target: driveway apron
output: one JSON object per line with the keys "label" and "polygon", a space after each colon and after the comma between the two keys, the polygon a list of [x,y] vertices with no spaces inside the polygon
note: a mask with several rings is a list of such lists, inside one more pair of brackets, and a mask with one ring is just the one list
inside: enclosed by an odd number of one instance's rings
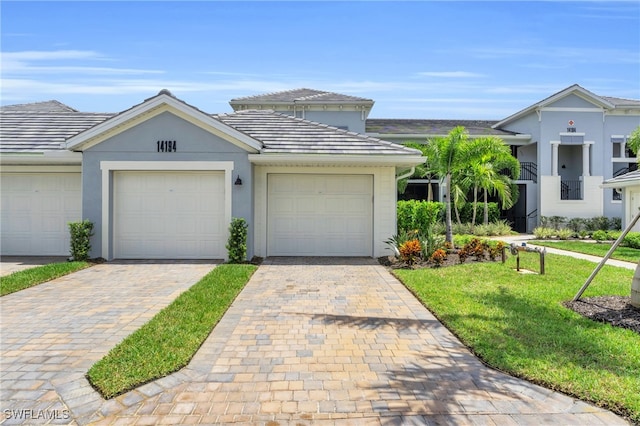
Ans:
{"label": "driveway apron", "polygon": [[101,264],[0,298],[0,317],[2,326],[0,349],[0,421],[3,425],[52,423],[57,424],[86,423],[105,402],[84,377],[88,369],[126,336],[136,330],[214,267],[214,262],[141,262],[133,261]]}
{"label": "driveway apron", "polygon": [[383,424],[527,425],[552,424],[572,425],[629,424],[623,419],[607,411],[488,368],[475,357],[383,267],[371,259],[269,258],[263,263],[186,369],[106,402],[92,420],[97,424],[264,424],[268,425]]}

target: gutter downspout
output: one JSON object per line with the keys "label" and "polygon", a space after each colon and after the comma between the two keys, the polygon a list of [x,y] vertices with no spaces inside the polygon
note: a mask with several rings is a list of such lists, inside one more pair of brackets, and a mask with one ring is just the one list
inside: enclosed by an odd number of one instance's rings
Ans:
{"label": "gutter downspout", "polygon": [[412,166],[410,170],[405,174],[397,176],[396,177],[396,185],[399,180],[400,180],[408,177],[414,174],[415,170],[415,166]]}

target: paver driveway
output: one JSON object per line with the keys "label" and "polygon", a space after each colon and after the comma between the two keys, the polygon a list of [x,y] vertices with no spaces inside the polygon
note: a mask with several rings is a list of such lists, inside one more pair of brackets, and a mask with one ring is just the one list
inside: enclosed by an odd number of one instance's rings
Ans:
{"label": "paver driveway", "polygon": [[90,386],[84,376],[90,367],[126,336],[130,334],[202,277],[216,265],[210,262],[183,262],[161,263],[127,262],[101,264],[37,286],[0,298],[1,341],[0,346],[0,422],[4,425],[20,423],[33,424],[50,421],[57,424],[86,423],[105,402]]}
{"label": "paver driveway", "polygon": [[278,425],[359,424],[495,424],[500,425],[539,424],[570,425],[627,424],[624,420],[606,411],[486,368],[450,333],[392,276],[373,259],[345,259],[271,258],[261,266],[186,369],[109,401],[94,418],[96,424],[228,424],[233,423]]}

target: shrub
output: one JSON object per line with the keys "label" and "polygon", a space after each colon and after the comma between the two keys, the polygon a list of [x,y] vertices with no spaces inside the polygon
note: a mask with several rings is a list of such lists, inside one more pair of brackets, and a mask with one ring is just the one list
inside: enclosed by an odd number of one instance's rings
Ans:
{"label": "shrub", "polygon": [[622,233],[622,231],[618,230],[609,230],[607,233],[608,236],[610,240],[617,240],[620,236]]}
{"label": "shrub", "polygon": [[554,229],[542,226],[538,227],[536,227],[533,231],[533,233],[536,239],[548,239],[552,237],[555,233]]}
{"label": "shrub", "polygon": [[571,218],[567,223],[567,227],[576,233],[578,233],[583,229],[585,220],[582,218]]}
{"label": "shrub", "polygon": [[[460,220],[464,223],[472,221],[473,209],[473,202],[469,202],[459,207]],[[500,219],[500,209],[498,203],[494,202],[490,202],[488,205],[488,216],[489,222],[494,222]],[[476,224],[483,222],[484,210],[484,203],[477,203]],[[453,213],[453,205],[452,208],[453,217],[455,218],[455,213]]]}
{"label": "shrub", "polygon": [[607,217],[603,216],[599,216],[585,220],[585,227],[588,231],[607,230],[610,228],[610,221]]}
{"label": "shrub", "polygon": [[610,218],[609,223],[610,221],[609,226],[611,230],[622,230],[622,219],[619,217],[612,217],[614,218]]}
{"label": "shrub", "polygon": [[566,217],[560,216],[541,216],[540,221],[540,226],[557,230],[561,228],[566,221]]}
{"label": "shrub", "polygon": [[558,239],[562,240],[566,240],[574,236],[574,231],[570,229],[560,229],[556,231],[556,235]]}
{"label": "shrub", "polygon": [[432,202],[416,200],[401,200],[397,202],[397,228],[399,233],[403,231],[416,230],[423,232],[429,227],[442,220],[444,213],[444,204],[439,202]]}
{"label": "shrub", "polygon": [[453,234],[458,235],[470,235],[474,232],[472,232],[471,224],[469,223],[463,223],[457,224],[459,223],[455,222],[452,225],[452,230]]}
{"label": "shrub", "polygon": [[622,243],[626,246],[637,249],[640,249],[640,232],[629,232],[625,237]]}
{"label": "shrub", "polygon": [[402,231],[397,234],[384,241],[394,253],[395,256],[400,256],[400,248],[405,242],[416,238],[417,231]]}
{"label": "shrub", "polygon": [[401,259],[409,266],[413,265],[419,257],[422,252],[422,248],[420,243],[418,239],[414,239],[405,242],[400,246],[399,250]]}
{"label": "shrub", "polygon": [[593,232],[592,237],[595,240],[599,242],[603,241],[608,240],[608,236],[606,231],[602,230],[597,230]]}
{"label": "shrub", "polygon": [[419,239],[422,243],[422,255],[424,259],[429,259],[436,250],[440,249],[445,241],[445,237],[436,233],[434,225],[429,225],[426,229],[424,233],[420,235]]}
{"label": "shrub", "polygon": [[93,236],[93,228],[94,224],[88,220],[85,220],[77,222],[71,222],[68,224],[70,232],[70,253],[73,260],[78,261],[85,261],[89,259],[91,248],[90,238]]}
{"label": "shrub", "polygon": [[490,245],[488,250],[490,259],[493,261],[499,256],[501,256],[503,248],[505,247],[505,243],[501,241],[498,241],[495,245],[491,246]]}
{"label": "shrub", "polygon": [[446,259],[447,257],[447,253],[446,251],[442,249],[437,249],[439,250],[434,251],[430,257],[431,260],[435,265],[437,267],[441,266]]}
{"label": "shrub", "polygon": [[244,218],[232,218],[229,230],[230,235],[226,247],[228,251],[228,263],[241,263],[246,260],[247,252],[247,230],[248,226]]}

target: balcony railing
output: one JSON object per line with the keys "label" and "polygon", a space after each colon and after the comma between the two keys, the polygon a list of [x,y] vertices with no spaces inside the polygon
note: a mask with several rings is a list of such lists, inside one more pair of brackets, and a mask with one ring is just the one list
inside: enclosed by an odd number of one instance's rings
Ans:
{"label": "balcony railing", "polygon": [[[537,183],[537,164],[532,162],[520,162],[520,175],[519,180],[529,180]],[[505,170],[500,171],[500,174],[511,177],[508,169],[503,169]]]}
{"label": "balcony railing", "polygon": [[581,186],[582,182],[579,180],[562,180],[561,183],[561,200],[579,200],[583,199],[582,196]]}

